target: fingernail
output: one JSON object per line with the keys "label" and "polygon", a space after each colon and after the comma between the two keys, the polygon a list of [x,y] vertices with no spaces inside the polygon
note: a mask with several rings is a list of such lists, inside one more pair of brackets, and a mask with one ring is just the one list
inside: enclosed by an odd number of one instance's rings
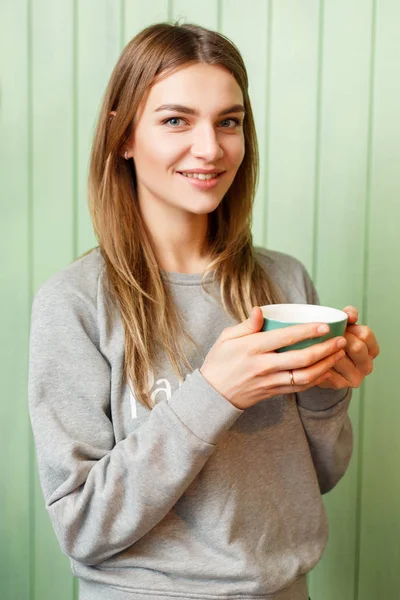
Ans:
{"label": "fingernail", "polygon": [[317,328],[317,332],[320,333],[328,333],[330,329],[328,325],[321,325]]}
{"label": "fingernail", "polygon": [[347,344],[347,343],[346,339],[342,338],[343,339],[338,340],[337,345],[336,343],[337,348],[344,348]]}

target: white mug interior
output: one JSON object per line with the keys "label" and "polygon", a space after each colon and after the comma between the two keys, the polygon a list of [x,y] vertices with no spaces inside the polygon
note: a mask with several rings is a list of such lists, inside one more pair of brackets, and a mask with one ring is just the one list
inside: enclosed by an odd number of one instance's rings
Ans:
{"label": "white mug interior", "polygon": [[345,312],[331,307],[308,304],[273,304],[260,307],[263,313],[264,318],[271,319],[279,322],[288,323],[303,323],[318,322],[333,323],[343,321],[349,317]]}

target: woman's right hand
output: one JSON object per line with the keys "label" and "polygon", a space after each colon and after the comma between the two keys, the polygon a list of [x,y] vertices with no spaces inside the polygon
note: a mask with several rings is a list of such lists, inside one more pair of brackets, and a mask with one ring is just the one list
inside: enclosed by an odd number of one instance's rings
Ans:
{"label": "woman's right hand", "polygon": [[[280,353],[274,352],[279,348],[307,339],[324,335],[327,331],[319,332],[318,328],[324,323],[310,323],[291,326],[267,332],[260,331],[263,324],[263,314],[260,307],[252,307],[251,316],[240,324],[225,328],[208,353],[199,371],[212,387],[239,409],[245,409],[261,401],[280,394],[288,394],[303,391],[318,384],[327,379],[327,372],[346,354],[341,348],[345,347],[346,341],[344,337],[337,337],[301,350],[293,350]],[[290,381],[289,370],[293,370],[294,387]],[[338,346],[338,342],[342,342],[342,347]]]}

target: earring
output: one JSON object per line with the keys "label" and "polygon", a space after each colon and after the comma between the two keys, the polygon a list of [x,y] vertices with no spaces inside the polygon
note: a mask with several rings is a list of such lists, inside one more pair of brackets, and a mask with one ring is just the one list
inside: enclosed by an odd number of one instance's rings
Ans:
{"label": "earring", "polygon": [[126,150],[124,154],[124,157],[126,161],[128,158],[128,151]]}

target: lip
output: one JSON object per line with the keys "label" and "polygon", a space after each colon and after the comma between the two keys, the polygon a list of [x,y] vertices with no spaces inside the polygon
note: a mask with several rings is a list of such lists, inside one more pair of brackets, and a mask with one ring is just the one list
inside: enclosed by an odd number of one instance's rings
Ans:
{"label": "lip", "polygon": [[197,188],[202,190],[206,190],[211,189],[217,186],[222,177],[223,172],[219,173],[217,178],[209,180],[202,180],[195,178],[191,178],[187,177],[180,172],[176,173],[193,186]]}
{"label": "lip", "polygon": [[177,171],[180,173],[191,173],[206,174],[210,174],[215,173],[220,174],[224,172],[223,170],[215,169],[207,169],[209,170],[203,169],[186,169],[182,171]]}

